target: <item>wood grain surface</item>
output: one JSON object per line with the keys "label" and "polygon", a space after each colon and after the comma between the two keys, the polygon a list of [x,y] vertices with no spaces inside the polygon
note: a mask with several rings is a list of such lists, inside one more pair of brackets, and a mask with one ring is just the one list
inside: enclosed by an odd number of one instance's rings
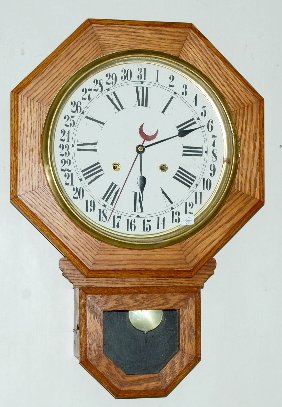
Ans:
{"label": "wood grain surface", "polygon": [[[79,290],[79,308],[78,327],[76,321],[75,328],[79,335],[77,355],[79,355],[80,364],[108,390],[117,398],[148,397],[156,397],[165,396],[171,392],[175,387],[193,368],[200,360],[201,351],[200,340],[201,336],[200,291],[206,281],[214,272],[216,264],[215,260],[211,259],[200,269],[196,275],[190,278],[150,278],[146,277],[140,278],[85,278],[72,264],[68,259],[62,258],[59,264],[64,276],[74,285],[75,291]],[[126,311],[131,309],[174,309],[179,311],[179,350],[157,374],[145,374],[129,375],[124,372],[104,353],[103,338],[103,311]]]}
{"label": "wood grain surface", "polygon": [[76,269],[70,261],[66,258],[62,258],[60,261],[60,268],[63,272],[63,276],[69,280],[73,285],[74,288],[87,287],[103,288],[118,287],[138,287],[142,284],[143,289],[148,286],[163,287],[171,287],[172,291],[174,286],[178,286],[187,288],[190,287],[203,288],[205,283],[214,273],[216,265],[215,259],[210,259],[194,276],[190,278],[169,277],[164,278],[160,277],[154,278],[149,278],[145,276],[136,276],[133,278],[102,278],[86,277]]}
{"label": "wood grain surface", "polygon": [[[195,287],[168,287],[145,286],[135,287],[96,288],[90,287],[80,288],[80,364],[117,398],[148,397],[155,397],[166,396],[191,370],[200,361],[200,289]],[[180,324],[179,328],[180,336],[179,350],[157,374],[138,374],[130,375],[126,374],[109,358],[104,354],[103,345],[103,311],[118,310],[129,310],[132,309],[175,309],[179,311],[180,319]]]}
{"label": "wood grain surface", "polygon": [[[264,203],[263,132],[263,99],[251,86],[203,35],[192,24],[131,21],[101,20],[87,20],[11,92],[11,201],[58,249],[85,276],[98,278],[133,277],[163,278],[190,277],[194,275],[246,223]],[[200,69],[218,88],[225,99],[231,113],[240,141],[240,159],[237,173],[232,190],[222,208],[210,223],[185,241],[163,249],[145,250],[122,249],[100,242],[81,229],[68,218],[52,194],[45,176],[41,156],[42,130],[46,115],[54,97],[66,80],[80,68],[97,57],[115,51],[135,48],[143,48],[166,52],[179,57]]]}
{"label": "wood grain surface", "polygon": [[[101,20],[91,19],[86,21],[13,90],[11,96],[11,201],[50,241],[65,256],[59,263],[64,275],[79,292],[79,336],[81,365],[116,397],[157,397],[167,395],[200,360],[200,290],[214,271],[216,262],[212,258],[228,241],[263,205],[264,193],[263,99],[248,82],[222,55],[193,24],[119,20]],[[67,217],[51,192],[45,176],[42,159],[42,130],[48,110],[55,96],[64,83],[79,69],[97,57],[113,52],[128,49],[146,49],[165,52],[183,59],[202,71],[218,89],[228,105],[240,143],[240,158],[237,172],[232,189],[222,208],[208,224],[184,242],[165,248],[144,251],[118,248],[99,241],[82,230]],[[103,353],[103,311],[130,309],[178,309],[180,317],[180,342],[179,350],[159,373],[146,375],[127,375]]]}

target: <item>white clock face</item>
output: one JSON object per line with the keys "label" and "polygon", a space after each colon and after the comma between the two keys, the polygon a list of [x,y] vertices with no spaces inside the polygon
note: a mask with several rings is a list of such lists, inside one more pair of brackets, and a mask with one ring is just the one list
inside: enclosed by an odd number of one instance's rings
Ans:
{"label": "white clock face", "polygon": [[230,182],[234,168],[235,142],[229,117],[217,97],[205,82],[194,73],[172,61],[156,56],[130,54],[125,56],[113,57],[75,76],[75,80],[58,95],[59,105],[48,129],[48,153],[54,188],[58,193],[59,201],[82,227],[108,241],[129,246],[154,247],[172,243],[189,234],[198,223],[205,222],[220,203]]}

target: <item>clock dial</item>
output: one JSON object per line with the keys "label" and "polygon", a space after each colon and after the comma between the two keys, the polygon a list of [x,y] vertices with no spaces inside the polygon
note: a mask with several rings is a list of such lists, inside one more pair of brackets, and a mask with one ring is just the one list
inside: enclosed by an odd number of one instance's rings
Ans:
{"label": "clock dial", "polygon": [[236,141],[229,116],[218,93],[195,69],[179,60],[163,54],[154,54],[147,52],[129,52],[113,55],[95,61],[77,73],[61,90],[48,113],[44,133],[44,162],[50,184],[57,199],[70,216],[82,227],[99,238],[114,244],[140,248],[152,248],[174,243],[188,236],[202,226],[213,216],[220,206],[232,181],[237,159]]}

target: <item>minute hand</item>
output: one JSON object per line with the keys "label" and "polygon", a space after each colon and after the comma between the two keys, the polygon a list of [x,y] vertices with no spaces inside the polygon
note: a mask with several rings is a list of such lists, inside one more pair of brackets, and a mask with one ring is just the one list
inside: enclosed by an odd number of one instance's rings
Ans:
{"label": "minute hand", "polygon": [[178,134],[175,135],[162,140],[157,141],[146,146],[146,149],[150,147],[158,144],[169,140],[178,137],[184,137],[189,134],[196,130],[200,129],[201,128],[205,126],[201,126],[196,128],[185,130],[179,130]]}

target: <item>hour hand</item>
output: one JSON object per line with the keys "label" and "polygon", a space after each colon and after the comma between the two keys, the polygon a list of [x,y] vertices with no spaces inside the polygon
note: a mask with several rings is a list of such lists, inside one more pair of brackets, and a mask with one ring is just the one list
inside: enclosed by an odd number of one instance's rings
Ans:
{"label": "hour hand", "polygon": [[143,194],[146,184],[146,177],[141,174],[143,173],[141,173],[137,180],[137,184],[139,188],[139,191],[134,193],[134,211],[137,212],[139,212],[137,211],[143,212]]}
{"label": "hour hand", "polygon": [[199,127],[183,130],[179,130],[178,135],[180,137],[184,137],[189,134],[196,130],[197,130],[204,127],[205,126],[199,126]]}
{"label": "hour hand", "polygon": [[137,183],[138,184],[142,199],[143,201],[143,194],[146,184],[146,177],[142,175],[141,174],[138,178]]}
{"label": "hour hand", "polygon": [[147,177],[143,176],[143,153],[141,153],[139,154],[140,170],[140,175],[137,180],[137,184],[139,187],[140,193],[143,201],[143,194],[146,184],[146,178]]}

